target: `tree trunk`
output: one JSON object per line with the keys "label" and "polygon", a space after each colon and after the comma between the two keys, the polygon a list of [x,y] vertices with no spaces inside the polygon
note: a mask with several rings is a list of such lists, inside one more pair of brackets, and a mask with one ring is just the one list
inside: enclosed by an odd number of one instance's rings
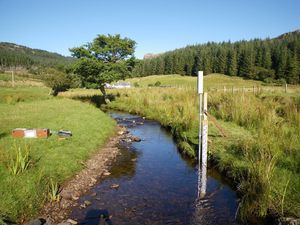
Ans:
{"label": "tree trunk", "polygon": [[100,86],[100,90],[102,93],[105,100],[106,100],[107,96],[106,93],[105,86]]}

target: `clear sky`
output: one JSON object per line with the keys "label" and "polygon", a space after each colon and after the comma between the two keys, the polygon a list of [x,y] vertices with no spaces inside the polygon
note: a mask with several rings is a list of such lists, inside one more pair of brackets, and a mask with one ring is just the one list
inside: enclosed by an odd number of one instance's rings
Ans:
{"label": "clear sky", "polygon": [[69,48],[82,45],[93,40],[97,34],[119,34],[123,37],[129,37],[137,42],[136,56],[141,59],[145,53],[159,53],[192,44],[198,44],[213,41],[217,42],[230,40],[235,41],[245,39],[275,37],[283,33],[295,30],[300,28],[300,0],[15,0],[14,0],[0,0],[0,42],[11,42],[34,48],[42,49],[70,56]]}

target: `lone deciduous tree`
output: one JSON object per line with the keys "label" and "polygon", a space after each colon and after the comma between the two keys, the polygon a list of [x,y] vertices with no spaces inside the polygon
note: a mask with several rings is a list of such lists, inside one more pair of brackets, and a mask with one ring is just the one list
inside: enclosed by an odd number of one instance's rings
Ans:
{"label": "lone deciduous tree", "polygon": [[123,79],[129,74],[132,69],[132,63],[134,60],[134,53],[136,42],[128,38],[121,38],[119,34],[113,35],[107,34],[109,35],[99,35],[90,43],[77,47],[69,49],[72,53],[72,56],[79,59],[75,64],[74,68],[74,72],[80,76],[84,87],[91,88],[99,89],[106,98],[105,83],[109,83],[116,80]]}

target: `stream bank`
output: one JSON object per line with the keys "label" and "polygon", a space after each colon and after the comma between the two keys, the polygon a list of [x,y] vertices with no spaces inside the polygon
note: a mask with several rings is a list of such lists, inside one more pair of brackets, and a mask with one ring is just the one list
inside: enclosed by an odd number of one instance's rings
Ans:
{"label": "stream bank", "polygon": [[117,126],[116,130],[115,135],[110,138],[105,145],[88,160],[84,164],[85,168],[71,179],[63,184],[60,190],[60,202],[49,202],[45,204],[41,211],[38,219],[32,220],[26,224],[33,224],[37,225],[42,224],[53,224],[66,223],[68,220],[68,216],[70,213],[72,208],[78,206],[78,198],[88,191],[102,178],[108,175],[108,171],[114,163],[117,157],[121,154],[118,145],[121,140],[125,140],[134,141],[136,137],[130,136],[127,131],[127,129],[121,126]]}

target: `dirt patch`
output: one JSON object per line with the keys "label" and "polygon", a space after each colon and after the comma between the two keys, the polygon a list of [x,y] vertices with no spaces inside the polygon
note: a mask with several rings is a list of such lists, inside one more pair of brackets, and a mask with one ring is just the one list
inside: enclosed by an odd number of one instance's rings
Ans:
{"label": "dirt patch", "polygon": [[45,219],[47,224],[57,224],[63,221],[67,221],[72,208],[78,206],[78,200],[81,195],[85,193],[92,188],[95,184],[101,180],[101,177],[105,176],[112,165],[116,159],[119,154],[120,156],[120,151],[117,146],[120,140],[126,139],[127,135],[126,128],[119,126],[118,125],[116,135],[110,138],[106,145],[103,147],[86,162],[85,163],[85,168],[70,180],[64,184],[62,189],[60,193],[61,199],[59,203],[46,203],[40,213],[41,217]]}

